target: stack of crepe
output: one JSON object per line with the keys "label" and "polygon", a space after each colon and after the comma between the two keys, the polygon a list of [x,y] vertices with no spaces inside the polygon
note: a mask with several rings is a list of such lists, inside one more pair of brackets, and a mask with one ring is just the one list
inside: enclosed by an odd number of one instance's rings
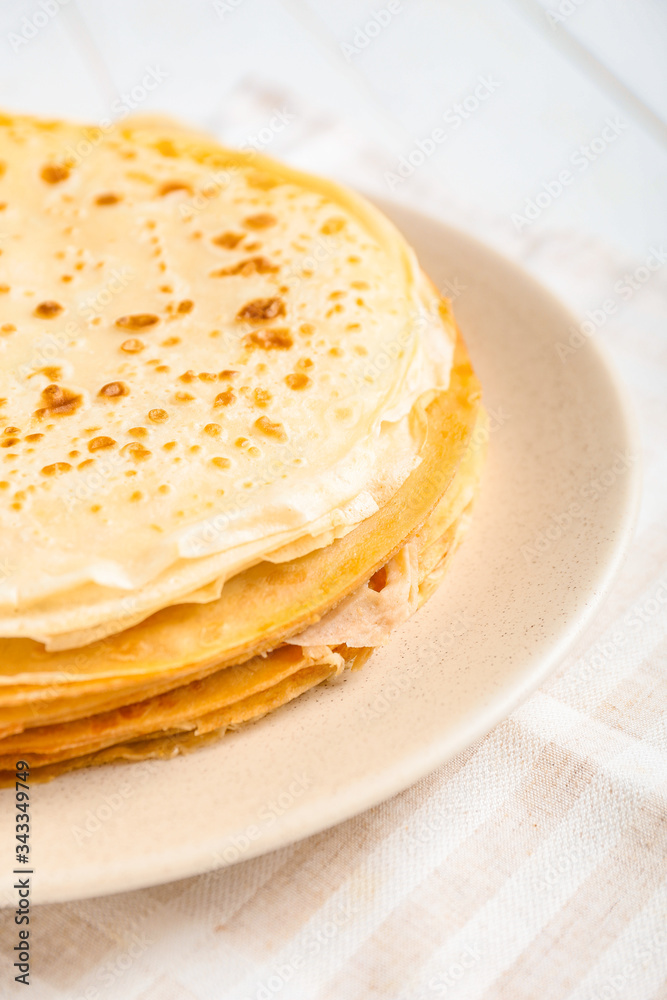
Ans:
{"label": "stack of crepe", "polygon": [[169,122],[145,119],[97,128],[5,115],[0,122],[0,770],[7,778],[20,757],[29,761],[34,779],[97,763],[173,755],[261,716],[366,659],[433,591],[466,526],[479,481],[486,436],[480,390],[448,304],[425,278],[411,249],[389,221],[362,198],[252,152],[231,151]]}

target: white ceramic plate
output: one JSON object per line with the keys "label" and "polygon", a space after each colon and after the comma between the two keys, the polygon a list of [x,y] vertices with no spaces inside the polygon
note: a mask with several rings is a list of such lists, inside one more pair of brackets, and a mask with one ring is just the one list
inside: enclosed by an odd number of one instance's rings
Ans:
{"label": "white ceramic plate", "polygon": [[[636,446],[617,387],[597,349],[588,340],[561,361],[557,344],[567,344],[574,328],[572,317],[546,292],[518,269],[467,237],[400,207],[383,205],[418,251],[423,267],[444,292],[455,295],[455,311],[483,386],[492,428],[489,459],[472,527],[437,595],[361,671],[312,692],[268,718],[191,755],[165,762],[149,762],[78,772],[32,789],[33,901],[57,901],[121,891],[180,878],[266,852],[335,824],[403,789],[488,731],[542,680],[580,632],[608,588],[631,533],[639,491]],[[13,849],[11,791],[0,794],[1,903],[15,900],[8,868]]]}

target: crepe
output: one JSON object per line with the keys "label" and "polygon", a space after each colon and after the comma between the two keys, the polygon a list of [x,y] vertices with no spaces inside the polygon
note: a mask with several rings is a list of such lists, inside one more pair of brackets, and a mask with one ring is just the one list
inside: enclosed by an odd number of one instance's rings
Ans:
{"label": "crepe", "polygon": [[389,222],[361,197],[258,155],[221,149],[212,140],[163,121],[138,120],[97,135],[83,157],[80,125],[0,117],[0,202],[10,247],[0,258],[0,524],[4,573],[0,574],[0,771],[22,754],[44,779],[69,766],[171,752],[260,716],[348,667],[360,665],[430,594],[467,525],[483,464],[486,436],[480,390],[448,304],[422,273],[413,252]]}
{"label": "crepe", "polygon": [[[208,600],[228,577],[278,550],[281,558],[327,543],[375,511],[415,466],[423,434],[413,404],[446,385],[452,356],[453,328],[444,337],[437,296],[421,274],[413,254],[386,219],[353,194],[255,155],[226,151],[177,130],[167,138],[154,126],[128,124],[101,138],[85,157],[75,156],[81,130],[68,125],[10,118],[0,128],[3,222],[10,248],[3,261],[3,401],[0,419],[5,424],[2,523],[9,572],[0,583],[0,635],[30,637],[61,648],[86,643],[111,627],[117,631],[176,599]],[[38,574],[30,553],[42,552]]]}

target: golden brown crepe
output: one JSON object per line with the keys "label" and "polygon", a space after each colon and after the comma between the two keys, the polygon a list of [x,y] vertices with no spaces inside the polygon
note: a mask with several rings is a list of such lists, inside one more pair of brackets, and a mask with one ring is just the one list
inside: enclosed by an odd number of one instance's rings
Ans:
{"label": "golden brown crepe", "polygon": [[137,121],[100,135],[87,156],[80,156],[81,126],[9,117],[0,120],[0,197],[11,243],[0,259],[0,348],[5,348],[0,384],[0,519],[4,572],[0,579],[0,773],[22,756],[43,779],[75,766],[175,753],[266,713],[366,657],[431,594],[467,526],[485,455],[486,429],[481,393],[449,307],[420,271],[413,253],[390,223],[359,196],[256,155],[230,151],[170,123]]}

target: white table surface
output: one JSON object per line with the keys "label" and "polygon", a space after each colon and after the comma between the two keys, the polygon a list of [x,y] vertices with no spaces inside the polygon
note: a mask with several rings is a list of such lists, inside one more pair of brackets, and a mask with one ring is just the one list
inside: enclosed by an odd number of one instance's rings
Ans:
{"label": "white table surface", "polygon": [[[660,598],[667,588],[667,5],[664,0],[351,0],[4,0],[0,7],[0,107],[96,122],[136,99],[147,72],[160,80],[134,110],[167,112],[213,131],[231,145],[259,140],[266,152],[382,196],[393,196],[467,230],[518,262],[563,299],[587,331],[605,344],[635,403],[645,455],[644,497],[632,552],[605,607],[550,681],[476,747],[386,804],[302,843],[227,870],[152,889],[86,902],[39,907],[33,917],[32,998],[191,1000],[283,997],[292,1000],[447,997],[513,1000],[643,1000],[667,998],[667,620]],[[0,912],[0,996],[22,995],[8,975],[15,930],[11,911]],[[398,167],[438,127],[446,134],[422,165],[397,181]],[[526,220],[526,206],[542,192],[535,218]],[[480,806],[478,789],[491,785],[498,791]],[[556,181],[565,169],[571,178],[559,193]],[[617,644],[619,629],[633,639]]]}

